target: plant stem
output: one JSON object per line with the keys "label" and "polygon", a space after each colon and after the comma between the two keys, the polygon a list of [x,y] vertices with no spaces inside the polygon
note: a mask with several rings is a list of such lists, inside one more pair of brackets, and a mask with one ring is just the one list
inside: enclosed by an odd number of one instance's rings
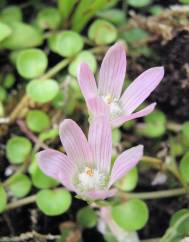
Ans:
{"label": "plant stem", "polygon": [[33,203],[36,201],[36,195],[31,195],[33,196],[29,196],[25,198],[17,200],[8,204],[6,208],[6,210],[10,210],[26,205]]}
{"label": "plant stem", "polygon": [[140,242],[157,242],[161,239],[159,238],[154,238],[150,239],[140,240]]}
{"label": "plant stem", "polygon": [[[38,79],[43,80],[53,77],[56,74],[62,69],[64,68],[69,64],[70,60],[71,59],[64,59],[61,61],[53,67],[45,74]],[[11,123],[14,122],[17,117],[20,113],[22,109],[26,106],[27,106],[28,102],[29,102],[30,98],[25,94],[22,98],[18,104],[12,112],[9,117],[9,119]]]}
{"label": "plant stem", "polygon": [[185,195],[185,194],[189,193],[189,187],[185,188],[179,188],[166,190],[158,191],[149,192],[133,193],[129,193],[119,192],[118,195],[121,199],[127,200],[133,198],[137,198],[145,200],[151,199],[149,200],[158,199],[172,197],[181,195]]}
{"label": "plant stem", "polygon": [[162,163],[162,159],[161,161],[160,159],[148,156],[143,156],[142,159],[143,162],[153,163],[152,164],[161,166],[163,162]]}
{"label": "plant stem", "polygon": [[[119,192],[118,195],[122,200],[126,200],[133,198],[137,198],[145,200],[152,199],[157,199],[170,197],[182,195],[189,193],[189,187],[188,189],[182,188],[176,188],[178,189],[173,189],[161,191],[148,192],[140,193],[129,193]],[[18,200],[8,204],[6,208],[6,210],[10,210],[13,209],[26,205],[33,203],[36,201],[36,196],[35,194],[19,200]]]}

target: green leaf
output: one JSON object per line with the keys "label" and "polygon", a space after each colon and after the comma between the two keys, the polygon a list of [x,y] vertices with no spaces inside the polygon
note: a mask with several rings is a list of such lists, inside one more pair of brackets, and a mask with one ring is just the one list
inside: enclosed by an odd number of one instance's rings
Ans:
{"label": "green leaf", "polygon": [[188,214],[189,214],[189,209],[183,208],[185,209],[181,209],[175,213],[171,216],[170,225],[170,226],[174,226],[179,220],[183,215]]}
{"label": "green leaf", "polygon": [[6,24],[1,22],[0,23],[0,34],[1,32],[0,37],[0,41],[1,41],[8,37],[12,32],[11,28]]}
{"label": "green leaf", "polygon": [[155,5],[149,8],[149,12],[153,15],[157,15],[161,14],[164,10],[165,9],[161,6],[159,5]]}
{"label": "green leaf", "polygon": [[145,124],[138,126],[137,131],[138,134],[148,137],[153,138],[161,137],[165,133],[166,129],[166,117],[164,113],[160,111],[157,110],[152,113],[145,117],[144,116]]}
{"label": "green leaf", "polygon": [[188,183],[189,183],[189,151],[187,152],[186,152],[184,156],[182,158],[179,165],[179,170],[184,181]]}
{"label": "green leaf", "polygon": [[189,0],[179,0],[179,2],[181,2],[183,4],[189,4]]}
{"label": "green leaf", "polygon": [[39,139],[44,142],[44,141],[53,139],[57,137],[58,137],[59,133],[58,128],[53,128],[55,129],[51,129],[47,131],[43,132],[39,135]]}
{"label": "green leaf", "polygon": [[51,7],[47,7],[43,8],[38,12],[36,22],[38,26],[42,29],[50,29],[54,30],[58,28],[61,22],[61,17],[60,13],[57,8]]}
{"label": "green leaf", "polygon": [[75,55],[76,54],[81,50],[82,50],[84,43],[82,37],[77,33],[73,31],[63,31],[61,32],[52,34],[49,38],[48,41],[50,49],[54,52],[64,57],[70,57]]}
{"label": "green leaf", "polygon": [[32,100],[37,102],[40,103],[45,103],[51,101],[57,94],[59,90],[59,88],[58,83],[54,80],[51,79],[47,80],[34,80],[30,81],[27,85],[26,92],[27,90],[27,95],[32,98]]}
{"label": "green leaf", "polygon": [[4,88],[9,89],[13,86],[16,80],[14,75],[11,73],[7,73],[4,78],[3,83]]}
{"label": "green leaf", "polygon": [[0,104],[0,117],[3,117],[4,115],[4,107],[1,101]]}
{"label": "green leaf", "polygon": [[152,2],[152,0],[126,0],[128,1],[128,5],[129,5],[136,8],[141,8],[151,4]]}
{"label": "green leaf", "polygon": [[121,131],[117,128],[115,129],[113,129],[112,134],[112,142],[114,146],[119,144],[119,143],[121,139]]}
{"label": "green leaf", "polygon": [[30,140],[24,137],[20,136],[16,136],[9,139],[6,145],[6,155],[10,162],[14,164],[20,164],[24,162],[30,153],[31,151],[32,146]]}
{"label": "green leaf", "polygon": [[185,145],[183,146],[189,147],[189,122],[185,122],[182,126],[181,135],[182,143]]}
{"label": "green leaf", "polygon": [[128,192],[129,192],[133,190],[134,190],[137,185],[138,181],[138,172],[137,167],[135,167],[131,170],[122,178],[116,183],[116,187],[117,187],[122,190]]}
{"label": "green leaf", "polygon": [[11,181],[11,185],[10,183],[9,188],[11,192],[15,197],[20,198],[25,196],[30,192],[31,188],[31,182],[28,176],[27,176],[23,174],[19,174]]}
{"label": "green leaf", "polygon": [[42,44],[43,40],[43,36],[41,32],[39,30],[28,24],[23,23],[19,22],[14,22],[14,21],[10,23],[9,24],[10,29],[11,27],[12,34],[2,41],[2,47],[13,50],[17,49],[21,49],[33,47],[37,46]]}
{"label": "green leaf", "polygon": [[2,185],[0,185],[0,213],[4,211],[6,207],[7,203],[7,195]]}
{"label": "green leaf", "polygon": [[105,10],[98,12],[97,15],[99,17],[105,19],[110,22],[116,25],[119,25],[123,23],[124,21],[125,23],[125,14],[122,10],[118,9],[105,9]]}
{"label": "green leaf", "polygon": [[48,115],[44,112],[40,110],[32,110],[27,113],[26,119],[26,123],[29,129],[33,131],[34,132],[39,133],[49,128],[50,126],[50,119]]}
{"label": "green leaf", "polygon": [[106,7],[108,2],[111,2],[108,0],[95,0],[91,2],[91,0],[80,0],[77,9],[77,11],[75,11],[71,20],[72,29],[78,32],[81,32],[82,30],[91,18],[95,15],[97,11],[102,9]]}
{"label": "green leaf", "polygon": [[22,77],[30,79],[38,77],[42,75],[45,71],[48,65],[48,60],[46,55],[43,51],[39,49],[33,48],[34,49],[29,49],[21,51],[18,56],[16,60],[16,67],[18,72]]}
{"label": "green leaf", "polygon": [[53,107],[56,108],[62,108],[64,105],[65,96],[62,90],[60,90],[53,100],[52,103]]}
{"label": "green leaf", "polygon": [[9,23],[13,22],[22,21],[23,15],[22,17],[22,12],[20,7],[12,5],[13,6],[9,6],[3,9],[0,14],[0,19],[4,22],[8,22],[6,23],[11,22]]}
{"label": "green leaf", "polygon": [[163,237],[158,241],[161,242],[179,242],[183,240],[188,234],[189,236],[188,230],[189,232],[189,212],[184,212],[181,216],[181,212],[179,216],[178,215],[177,213],[177,218],[171,226],[167,230]]}
{"label": "green leaf", "polygon": [[71,205],[72,199],[71,195],[67,190],[63,189],[58,189],[60,190],[53,190],[55,191],[49,190],[43,190],[38,192],[37,195],[36,202],[39,209],[45,214],[49,216],[55,216],[60,215],[64,213],[68,210]]}
{"label": "green leaf", "polygon": [[75,77],[77,77],[77,72],[80,64],[83,63],[87,63],[92,71],[94,73],[95,73],[97,66],[96,59],[95,57],[91,52],[87,51],[84,51],[80,52],[69,66],[69,73]]}
{"label": "green leaf", "polygon": [[131,43],[132,44],[134,42],[138,41],[142,39],[144,40],[148,38],[149,36],[148,32],[147,32],[144,30],[140,28],[132,28],[132,29],[127,31],[123,33],[122,32],[122,37],[124,38],[127,43]]}
{"label": "green leaf", "polygon": [[77,213],[76,219],[77,217],[77,223],[81,226],[85,228],[91,228],[95,226],[96,226],[97,222],[97,217],[96,213],[92,208],[88,207],[83,207],[85,208],[80,209]]}
{"label": "green leaf", "polygon": [[118,205],[112,207],[112,216],[114,220],[119,226],[127,231],[135,231],[140,229],[144,227],[147,222],[149,217],[149,213],[147,205],[141,200],[137,199],[134,199],[130,200],[125,203]]}
{"label": "green leaf", "polygon": [[117,31],[115,27],[110,23],[102,19],[96,19],[91,25],[88,32],[88,37],[98,45],[109,44],[113,42],[117,39]]}
{"label": "green leaf", "polygon": [[59,10],[61,13],[64,19],[67,19],[68,18],[70,14],[73,9],[73,8],[78,1],[79,0],[58,0],[57,3],[58,1],[58,6]]}
{"label": "green leaf", "polygon": [[6,90],[2,87],[0,85],[0,102],[4,102],[7,98],[7,94]]}

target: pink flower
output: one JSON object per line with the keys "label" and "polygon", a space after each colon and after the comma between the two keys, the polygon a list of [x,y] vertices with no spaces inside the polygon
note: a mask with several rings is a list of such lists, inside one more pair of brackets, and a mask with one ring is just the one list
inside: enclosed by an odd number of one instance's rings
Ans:
{"label": "pink flower", "polygon": [[[136,165],[143,155],[143,146],[141,145],[131,148],[123,152],[116,160],[111,170],[111,166],[112,145],[111,126],[108,117],[106,115],[93,119],[90,125],[88,136],[88,140],[78,125],[72,119],[65,119],[60,126],[60,138],[67,155],[52,149],[48,149],[40,152],[37,155],[37,161],[42,171],[47,175],[57,180],[68,189],[76,193],[85,200],[93,200],[104,199],[115,194],[114,189],[110,190],[110,187]],[[93,109],[96,109],[98,104],[94,99],[90,104],[92,105]]]}
{"label": "pink flower", "polygon": [[123,93],[121,97],[120,96],[121,94],[126,71],[126,55],[125,51],[124,46],[120,41],[111,47],[107,52],[104,59],[103,59],[99,74],[98,88],[94,76],[90,69],[88,65],[84,63],[80,65],[78,73],[78,79],[80,87],[85,99],[89,109],[91,112],[91,108],[88,101],[89,99],[100,96],[105,103],[109,105],[110,111],[111,122],[113,127],[117,127],[121,125],[125,122],[133,119],[148,115],[150,113],[154,110],[156,103],[152,103],[145,108],[137,112],[133,113],[144,101],[158,85],[162,79],[164,75],[164,67],[154,67],[147,70],[135,79]]}

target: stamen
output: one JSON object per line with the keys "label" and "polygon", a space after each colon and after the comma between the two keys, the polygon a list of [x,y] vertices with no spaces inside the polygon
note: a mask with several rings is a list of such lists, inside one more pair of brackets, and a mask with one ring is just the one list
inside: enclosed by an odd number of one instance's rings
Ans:
{"label": "stamen", "polygon": [[120,100],[118,100],[115,98],[114,98],[109,94],[105,96],[102,96],[103,100],[110,106],[110,110],[111,118],[115,118],[119,116],[123,113],[123,110],[119,101]]}
{"label": "stamen", "polygon": [[105,174],[101,172],[96,169],[89,167],[85,167],[85,169],[80,173],[76,179],[76,186],[82,191],[88,191],[94,189],[100,189],[104,187],[106,183],[107,178]]}

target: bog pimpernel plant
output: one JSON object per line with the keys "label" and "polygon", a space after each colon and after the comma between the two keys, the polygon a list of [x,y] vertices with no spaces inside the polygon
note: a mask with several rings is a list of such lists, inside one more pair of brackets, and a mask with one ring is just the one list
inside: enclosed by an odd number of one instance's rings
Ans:
{"label": "bog pimpernel plant", "polygon": [[189,241],[189,210],[188,206],[189,176],[189,131],[188,64],[189,56],[188,41],[189,37],[188,28],[188,0],[175,1],[176,6],[171,6],[170,1],[138,0],[86,0],[24,1],[14,1],[5,0],[0,2],[0,242],[13,241],[98,242],[184,242]]}

